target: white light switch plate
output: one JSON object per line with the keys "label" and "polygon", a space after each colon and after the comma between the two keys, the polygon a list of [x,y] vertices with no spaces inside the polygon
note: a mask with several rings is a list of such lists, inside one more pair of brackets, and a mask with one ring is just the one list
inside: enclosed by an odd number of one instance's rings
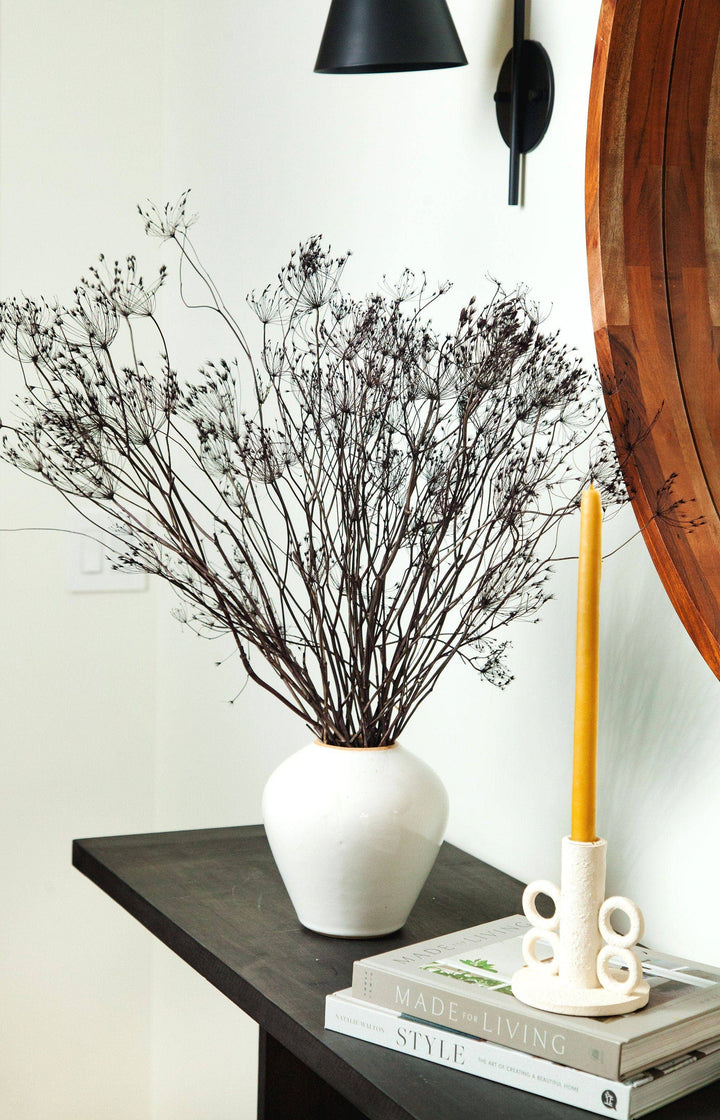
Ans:
{"label": "white light switch plate", "polygon": [[82,522],[73,526],[72,534],[68,539],[68,558],[66,584],[69,591],[74,592],[143,591],[147,589],[148,581],[146,573],[113,569],[113,552],[110,535],[95,529]]}

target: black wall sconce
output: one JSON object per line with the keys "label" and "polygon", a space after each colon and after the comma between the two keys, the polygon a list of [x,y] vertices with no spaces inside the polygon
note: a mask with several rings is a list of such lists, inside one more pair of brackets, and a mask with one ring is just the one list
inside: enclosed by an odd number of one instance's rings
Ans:
{"label": "black wall sconce", "polygon": [[467,65],[467,60],[445,0],[332,0],[314,72],[340,74],[388,72],[443,68]]}
{"label": "black wall sconce", "polygon": [[[332,0],[314,72],[330,74],[357,74],[445,68],[466,65],[467,59],[445,0]],[[509,204],[518,204],[520,155],[537,147],[547,131],[553,107],[554,85],[552,68],[547,53],[539,43],[524,38],[525,0],[514,0],[514,24],[513,47],[503,62],[495,95],[496,114],[502,136],[510,148]]]}
{"label": "black wall sconce", "polygon": [[495,95],[496,115],[501,134],[510,151],[508,202],[511,206],[519,204],[520,155],[534,150],[544,138],[552,115],[554,100],[554,75],[548,54],[539,42],[525,39],[525,0],[514,0],[513,46],[502,63]]}

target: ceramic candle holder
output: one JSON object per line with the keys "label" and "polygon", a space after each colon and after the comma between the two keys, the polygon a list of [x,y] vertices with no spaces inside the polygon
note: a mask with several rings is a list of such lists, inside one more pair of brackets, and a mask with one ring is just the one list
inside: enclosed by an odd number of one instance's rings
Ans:
{"label": "ceramic candle holder", "polygon": [[[618,896],[605,899],[606,859],[606,841],[578,842],[567,837],[562,840],[561,890],[548,881],[537,881],[528,885],[523,896],[523,909],[532,926],[523,940],[523,954],[526,966],[515,974],[512,980],[512,993],[523,1003],[540,1009],[566,1014],[588,1016],[609,1016],[635,1011],[648,1003],[649,985],[643,980],[640,960],[632,950],[643,934],[643,917],[637,906],[628,899]],[[537,912],[536,899],[541,894],[547,894],[555,902],[555,911],[551,918],[544,918]],[[624,912],[631,927],[625,935],[617,933],[610,923],[614,911]],[[549,943],[553,952],[552,958],[543,961],[538,957],[536,946],[539,940]]]}

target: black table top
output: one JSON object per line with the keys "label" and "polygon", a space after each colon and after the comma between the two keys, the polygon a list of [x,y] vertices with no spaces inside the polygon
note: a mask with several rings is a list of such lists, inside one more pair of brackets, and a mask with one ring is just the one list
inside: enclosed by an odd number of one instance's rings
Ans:
{"label": "black table top", "polygon": [[[353,960],[520,912],[522,883],[446,843],[404,930],[390,937],[363,941],[335,939],[311,933],[300,926],[273,861],[261,826],[78,840],[73,845],[73,864],[281,1043],[372,1120],[582,1120],[591,1114],[323,1029],[325,994],[350,985]],[[720,1081],[652,1114],[659,1120],[718,1120],[720,1116]]]}

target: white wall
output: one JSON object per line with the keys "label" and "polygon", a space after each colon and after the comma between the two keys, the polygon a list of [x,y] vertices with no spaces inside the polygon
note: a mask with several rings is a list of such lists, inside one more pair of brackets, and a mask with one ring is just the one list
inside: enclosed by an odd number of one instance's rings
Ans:
{"label": "white wall", "polygon": [[[584,144],[586,107],[599,2],[532,4],[531,32],[551,53],[558,88],[554,118],[544,143],[527,161],[525,206],[507,208],[507,152],[497,135],[492,98],[497,71],[512,36],[506,0],[454,0],[451,7],[471,65],[453,72],[347,77],[316,76],[311,72],[327,9],[327,2],[196,5],[188,0],[172,0],[166,40],[165,185],[168,198],[190,185],[201,220],[195,238],[226,292],[240,304],[246,291],[270,281],[296,242],[318,231],[354,255],[345,277],[361,292],[407,265],[456,282],[454,299],[483,292],[488,272],[508,285],[525,281],[569,342],[594,361],[584,245]],[[718,962],[720,951],[713,930],[720,911],[706,886],[703,850],[718,851],[720,766],[715,745],[720,713],[720,690],[673,613],[640,539],[606,564],[603,589],[600,829],[609,839],[609,889],[635,897],[648,915],[648,936],[659,946]],[[559,874],[559,839],[569,826],[576,570],[569,564],[555,578],[555,597],[538,626],[519,625],[513,633],[515,682],[504,693],[482,683],[461,665],[451,669],[403,739],[438,769],[451,791],[450,839],[523,879]],[[194,766],[197,728],[184,732],[192,713],[191,686],[201,678],[208,695],[233,694],[231,685],[217,685],[202,645],[180,644],[168,632],[161,670],[188,687],[159,691],[167,729],[158,742],[166,820],[208,821],[212,806],[193,807],[191,789],[176,776],[178,757]],[[228,752],[223,773],[249,768],[249,782],[238,783],[238,813],[257,817],[259,777],[306,738],[304,729],[265,704],[251,691],[233,709],[205,707],[202,735]],[[630,512],[606,529],[610,548],[635,532]],[[218,818],[226,819],[228,789],[217,791]],[[576,545],[575,526],[566,539],[569,553]]]}
{"label": "white wall", "polygon": [[[72,595],[65,588],[67,542],[59,534],[11,532],[7,529],[65,524],[65,512],[55,495],[4,466],[0,471],[0,609],[3,635],[0,657],[0,1112],[1,1120],[126,1120],[150,1115],[150,947],[148,934],[70,866],[72,837],[152,830],[156,631],[153,595]],[[75,1],[5,0],[0,5],[0,293],[70,294],[79,274],[103,250],[122,253],[141,238],[131,203],[159,187],[160,72],[157,57],[162,11],[152,0]],[[2,363],[2,412],[16,373],[8,359]]]}
{"label": "white wall", "polygon": [[[171,0],[137,3],[2,0],[2,227],[2,291],[64,284],[109,240],[122,251],[140,243],[133,203],[146,195],[171,199],[189,185],[201,217],[196,239],[204,258],[240,311],[245,293],[270,281],[296,242],[318,231],[354,255],[345,277],[360,292],[408,265],[457,282],[451,301],[483,293],[488,272],[510,285],[525,281],[569,342],[593,359],[585,264],[583,202],[585,109],[599,2],[533,4],[531,32],[551,52],[557,83],[556,112],[544,145],[527,159],[526,205],[507,208],[507,153],[496,131],[491,93],[511,35],[507,0],[453,0],[451,6],[471,65],[459,71],[341,78],[312,74],[328,1]],[[92,603],[65,594],[51,543],[15,535],[0,537],[5,597],[7,711],[18,731],[4,743],[14,814],[4,821],[11,903],[10,950],[31,976],[39,955],[22,951],[43,924],[38,896],[53,852],[58,867],[51,884],[64,929],[38,992],[5,978],[14,998],[11,1049],[12,1120],[45,1115],[28,1086],[30,1046],[44,995],[55,1010],[43,1033],[46,1080],[64,1077],[67,1115],[193,1120],[254,1115],[254,1029],[247,1019],[159,946],[153,949],[150,997],[148,936],[67,867],[64,836],[150,828],[171,829],[257,821],[261,786],[273,767],[308,737],[302,725],[250,686],[229,706],[242,681],[233,660],[216,669],[218,646],[197,640],[169,617],[169,593],[122,598],[134,625],[123,624],[114,598]],[[667,601],[640,540],[606,563],[603,591],[600,828],[610,841],[610,889],[632,895],[647,912],[649,938],[659,946],[718,962],[720,950],[712,934],[720,909],[707,890],[701,853],[720,849],[717,803],[720,772],[714,734],[720,714],[719,691]],[[439,770],[451,794],[450,839],[523,879],[557,875],[560,837],[568,825],[573,672],[575,571],[569,564],[556,574],[555,596],[538,626],[519,625],[513,634],[515,683],[500,693],[460,666],[450,670],[404,739]],[[3,472],[1,524],[48,523],[51,501]],[[89,1075],[64,1038],[75,998],[87,1038],[92,1028],[100,1073]],[[186,368],[217,353],[217,341],[192,320],[182,327]],[[118,684],[116,696],[87,695],[85,672]],[[634,531],[630,514],[607,528],[610,546]],[[59,983],[63,963],[78,948],[82,965]],[[99,994],[122,1012],[121,1029],[100,1005]],[[107,1068],[123,1087],[109,1096],[101,1083]],[[21,827],[34,856],[14,858]],[[78,1082],[93,1105],[73,1102],[70,1086]],[[124,730],[112,718],[118,695],[124,699]],[[89,634],[103,634],[103,647],[87,657]]]}
{"label": "white wall", "polygon": [[[225,289],[239,302],[246,291],[270,281],[298,239],[323,231],[338,249],[355,252],[344,277],[360,291],[408,265],[456,281],[452,301],[485,291],[488,272],[508,285],[524,281],[568,342],[594,361],[584,242],[584,147],[586,107],[599,2],[579,6],[567,0],[533,5],[531,32],[550,51],[558,87],[554,117],[543,145],[528,157],[525,206],[515,209],[506,206],[507,153],[497,133],[492,98],[496,73],[509,41],[510,4],[455,0],[451,7],[471,65],[451,72],[343,77],[313,75],[312,67],[327,8],[325,0],[296,5],[270,0],[261,5],[211,4],[200,11],[191,0],[173,0],[167,37],[165,186],[169,197],[191,184],[201,217],[195,237]],[[640,538],[606,563],[603,594],[600,828],[610,839],[611,887],[629,891],[644,905],[655,942],[716,960],[720,949],[711,932],[718,904],[708,898],[698,854],[705,843],[713,850],[720,830],[715,806],[720,777],[714,734],[720,712],[720,692],[667,600]],[[573,692],[575,569],[570,563],[556,573],[555,596],[539,626],[518,625],[513,635],[515,682],[503,693],[481,682],[462,666],[451,669],[404,738],[439,769],[451,791],[451,838],[520,877],[556,874],[559,836],[568,826]],[[636,530],[630,511],[607,527],[610,548]],[[185,654],[199,665],[206,654],[199,645]],[[568,531],[567,551],[575,549],[577,526]],[[243,738],[254,745],[258,731],[243,729]],[[216,717],[221,738],[227,725],[225,715]]]}

